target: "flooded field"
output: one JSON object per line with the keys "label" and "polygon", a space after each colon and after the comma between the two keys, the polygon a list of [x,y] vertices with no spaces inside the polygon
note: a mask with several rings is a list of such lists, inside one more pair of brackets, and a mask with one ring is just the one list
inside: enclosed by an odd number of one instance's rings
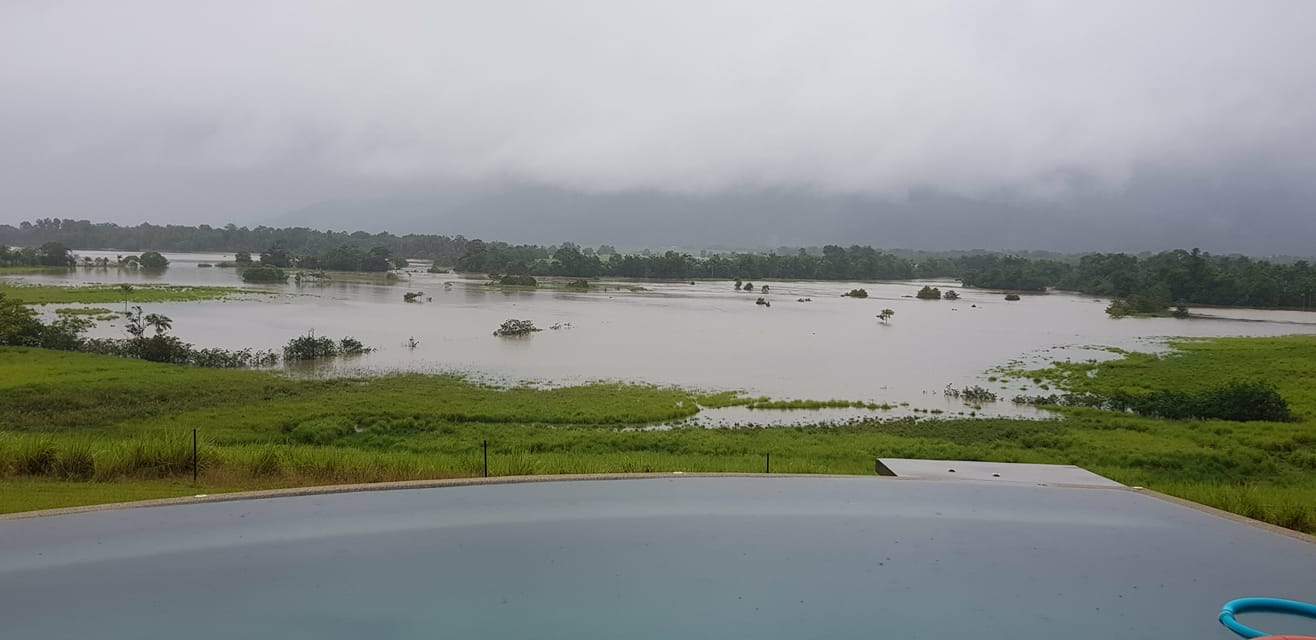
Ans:
{"label": "flooded field", "polygon": [[[780,399],[840,399],[889,404],[891,409],[830,409],[819,411],[780,411],[737,408],[704,412],[699,420],[717,424],[817,422],[820,418],[843,420],[857,416],[970,411],[970,406],[942,394],[946,386],[982,385],[1002,395],[1002,402],[984,404],[978,415],[1041,415],[1037,410],[1007,402],[1020,388],[988,380],[993,368],[1020,362],[1041,365],[1056,359],[1110,357],[1101,347],[1154,350],[1162,337],[1316,333],[1316,313],[1229,309],[1194,310],[1212,318],[1109,318],[1103,311],[1106,300],[1071,294],[1024,295],[1019,302],[1007,302],[999,292],[958,288],[960,300],[924,301],[912,297],[922,282],[871,283],[768,281],[770,307],[754,304],[760,293],[736,292],[729,281],[673,282],[595,282],[588,292],[561,289],[507,290],[486,286],[484,280],[451,274],[428,274],[420,264],[396,282],[353,273],[319,284],[244,285],[233,268],[199,267],[234,258],[223,254],[166,254],[172,265],[162,274],[90,269],[10,277],[22,282],[69,285],[118,282],[238,286],[273,293],[223,301],[150,304],[146,310],[173,318],[175,335],[200,346],[280,348],[291,338],[311,330],[329,337],[355,336],[378,350],[371,354],[295,371],[310,375],[353,375],[395,372],[462,372],[480,379],[553,385],[615,380],[745,392]],[[495,338],[491,332],[508,318],[528,319],[544,330],[522,338]],[[92,335],[122,336],[121,322],[101,322]],[[841,293],[861,286],[871,294],[867,299],[842,298]],[[423,291],[422,303],[403,302],[406,291]],[[884,307],[896,311],[888,324],[876,318]],[[82,251],[79,256],[114,256],[113,252]]]}

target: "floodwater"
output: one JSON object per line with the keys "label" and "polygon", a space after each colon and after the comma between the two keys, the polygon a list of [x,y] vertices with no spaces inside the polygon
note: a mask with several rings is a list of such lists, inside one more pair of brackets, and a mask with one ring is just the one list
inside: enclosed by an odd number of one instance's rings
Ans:
{"label": "floodwater", "polygon": [[[611,379],[713,390],[739,390],[776,399],[857,400],[895,405],[892,410],[754,411],[741,408],[706,412],[700,419],[710,424],[816,422],[820,416],[838,420],[872,414],[885,416],[976,411],[978,415],[1044,415],[1037,410],[1010,404],[1021,383],[988,382],[989,369],[1013,363],[1041,366],[1055,359],[1112,357],[1094,346],[1147,350],[1159,349],[1165,337],[1256,336],[1316,333],[1316,313],[1203,308],[1213,318],[1110,319],[1103,311],[1108,300],[1071,294],[1024,295],[1020,302],[1006,302],[1001,293],[940,283],[961,293],[959,301],[921,301],[912,297],[922,282],[860,283],[768,280],[770,307],[754,304],[760,293],[735,292],[730,281],[670,282],[598,282],[588,293],[546,288],[510,291],[485,286],[482,279],[450,274],[427,274],[419,264],[399,281],[333,281],[323,284],[243,285],[233,269],[197,266],[233,259],[224,254],[166,254],[173,264],[162,274],[89,269],[11,278],[31,282],[69,284],[133,282],[239,286],[273,293],[223,301],[151,304],[146,309],[172,317],[176,336],[200,346],[279,349],[290,339],[309,331],[335,338],[352,335],[378,351],[297,372],[319,375],[354,375],[396,372],[461,372],[483,380],[559,385]],[[985,385],[1002,397],[977,409],[943,395],[945,386]],[[496,338],[491,332],[508,318],[529,319],[544,331],[520,338]],[[122,336],[120,321],[98,325],[94,335]],[[842,298],[841,293],[861,286],[871,294],[867,299]],[[404,303],[406,291],[424,291],[423,303]],[[884,307],[896,311],[888,324],[876,318]],[[83,251],[79,255],[113,257],[114,252]]]}

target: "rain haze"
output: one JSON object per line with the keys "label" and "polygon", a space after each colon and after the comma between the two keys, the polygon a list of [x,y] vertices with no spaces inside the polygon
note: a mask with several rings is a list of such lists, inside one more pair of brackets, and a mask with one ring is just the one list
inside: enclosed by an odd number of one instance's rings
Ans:
{"label": "rain haze", "polygon": [[837,242],[934,249],[1141,250],[1199,246],[1211,251],[1311,255],[1316,222],[1316,4],[1302,1],[1045,3],[1041,2],[507,2],[48,2],[9,0],[0,8],[0,224],[53,216],[125,223],[257,224],[455,234],[511,241],[743,247]]}

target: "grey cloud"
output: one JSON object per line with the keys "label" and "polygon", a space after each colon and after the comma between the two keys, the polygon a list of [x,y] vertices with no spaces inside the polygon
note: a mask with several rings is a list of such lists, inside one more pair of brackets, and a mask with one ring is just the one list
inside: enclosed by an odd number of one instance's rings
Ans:
{"label": "grey cloud", "polygon": [[[1268,245],[1254,230],[1310,229],[1316,170],[1315,4],[1307,2],[777,2],[375,2],[191,3],[125,0],[118,2],[9,2],[0,9],[0,222],[44,214],[135,221],[277,221],[282,213],[333,210],[365,227],[390,222],[446,233],[445,225],[479,228],[481,218],[506,219],[492,231],[585,232],[585,219],[642,244],[663,228],[643,218],[696,210],[713,243],[736,239],[732,230],[758,225],[786,241],[825,241],[822,231],[959,246],[985,237],[972,229],[1019,229],[989,234],[993,241],[1074,246],[1112,241],[1146,227],[1134,245],[1151,237],[1221,244]],[[454,192],[471,196],[463,218],[447,205]],[[1283,233],[1276,250],[1293,251],[1300,242]]]}

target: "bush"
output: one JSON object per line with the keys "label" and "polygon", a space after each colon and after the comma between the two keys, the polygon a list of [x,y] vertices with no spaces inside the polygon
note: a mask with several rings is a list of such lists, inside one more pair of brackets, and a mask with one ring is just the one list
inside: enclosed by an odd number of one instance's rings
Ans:
{"label": "bush", "polygon": [[843,297],[862,298],[867,298],[869,295],[867,291],[862,288],[857,289],[853,289],[843,295]]}
{"label": "bush", "polygon": [[337,356],[339,352],[339,344],[327,337],[315,336],[313,331],[306,334],[290,340],[283,349],[284,359],[288,361],[297,361],[321,359]]}
{"label": "bush", "polygon": [[374,350],[364,345],[360,340],[350,336],[342,338],[339,342],[339,352],[343,355],[357,355],[367,353]]}
{"label": "bush", "polygon": [[591,287],[588,281],[584,279],[578,279],[568,282],[565,286],[568,288],[583,290],[587,290]]}
{"label": "bush", "polygon": [[424,291],[419,291],[415,292],[406,292],[403,297],[404,301],[408,303],[413,303],[418,302],[420,298],[424,295]]}
{"label": "bush", "polygon": [[[1105,312],[1113,317],[1122,317],[1134,315],[1156,315],[1163,314],[1168,305],[1164,300],[1153,296],[1135,295],[1128,298],[1112,300]],[[1183,318],[1188,314],[1185,308]]]}
{"label": "bush", "polygon": [[1010,293],[1005,295],[1004,299],[1007,301],[1018,301],[1021,299],[1019,295],[1014,293]]}
{"label": "bush", "polygon": [[141,268],[149,270],[163,270],[169,265],[169,261],[164,256],[157,252],[151,251],[139,255],[138,262]]}
{"label": "bush", "polygon": [[441,267],[436,264],[432,264],[427,270],[428,273],[435,274],[444,274],[449,273],[449,270]]}
{"label": "bush", "polygon": [[1135,412],[1140,415],[1178,420],[1193,419],[1209,419],[1235,421],[1268,421],[1283,422],[1292,421],[1294,417],[1287,402],[1273,385],[1257,381],[1233,382],[1196,392],[1163,390],[1140,394],[1120,392],[1111,395],[1108,403],[1115,409]]}
{"label": "bush", "polygon": [[288,277],[285,271],[281,268],[263,264],[257,264],[243,269],[240,274],[243,281],[250,283],[271,283],[286,282]]}
{"label": "bush", "polygon": [[939,300],[943,297],[941,291],[937,288],[925,285],[917,292],[916,296],[918,299],[931,300]]}
{"label": "bush", "polygon": [[941,296],[946,300],[958,300],[960,297],[958,293],[954,290],[948,290]]}
{"label": "bush", "polygon": [[534,332],[541,331],[529,320],[509,319],[502,323],[498,329],[492,333],[496,336],[518,336],[527,335]]}

